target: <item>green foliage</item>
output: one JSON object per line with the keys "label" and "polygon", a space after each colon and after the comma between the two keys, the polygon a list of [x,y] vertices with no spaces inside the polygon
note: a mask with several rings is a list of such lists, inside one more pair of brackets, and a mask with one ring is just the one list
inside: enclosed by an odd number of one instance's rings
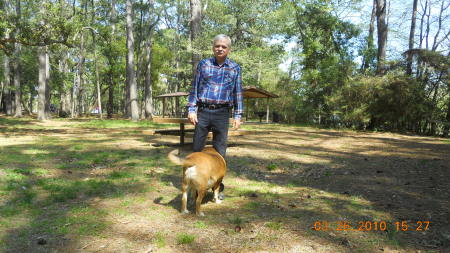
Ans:
{"label": "green foliage", "polygon": [[359,129],[372,128],[390,130],[400,130],[411,129],[412,124],[425,117],[431,108],[427,103],[425,94],[420,88],[420,83],[415,80],[401,74],[395,73],[390,73],[385,76],[375,76],[371,77],[363,76],[356,77],[348,82],[337,92],[335,96],[330,97],[329,102],[336,109],[335,113],[340,117],[341,121],[345,126]]}

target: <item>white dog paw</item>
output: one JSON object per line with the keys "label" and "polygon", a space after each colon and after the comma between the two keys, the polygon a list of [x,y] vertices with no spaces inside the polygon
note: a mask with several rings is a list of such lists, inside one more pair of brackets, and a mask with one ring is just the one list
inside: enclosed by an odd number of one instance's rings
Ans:
{"label": "white dog paw", "polygon": [[189,214],[189,211],[187,210],[182,210],[182,214]]}
{"label": "white dog paw", "polygon": [[197,215],[202,217],[206,215],[202,212],[201,212]]}
{"label": "white dog paw", "polygon": [[215,198],[215,203],[217,204],[221,204],[222,202],[222,200],[221,200],[217,198],[216,200]]}

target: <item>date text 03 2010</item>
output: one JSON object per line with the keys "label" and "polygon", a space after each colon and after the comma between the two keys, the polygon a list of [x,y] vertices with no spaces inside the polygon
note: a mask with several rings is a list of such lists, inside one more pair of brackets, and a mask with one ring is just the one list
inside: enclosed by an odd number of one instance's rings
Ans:
{"label": "date text 03 2010", "polygon": [[312,229],[318,231],[326,231],[330,230],[341,231],[387,231],[389,226],[397,231],[427,231],[430,227],[430,221],[418,221],[414,222],[410,221],[397,221],[393,222],[385,221],[360,221],[356,222],[344,221],[331,222],[327,221],[315,221],[313,225],[312,224]]}

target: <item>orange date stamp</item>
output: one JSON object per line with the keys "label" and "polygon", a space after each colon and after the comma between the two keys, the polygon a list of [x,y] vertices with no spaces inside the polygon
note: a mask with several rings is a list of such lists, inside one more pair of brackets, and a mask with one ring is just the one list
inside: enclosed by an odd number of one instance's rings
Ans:
{"label": "orange date stamp", "polygon": [[315,221],[311,228],[316,231],[368,231],[384,231],[388,230],[405,231],[427,231],[430,227],[430,221],[418,221],[414,222],[410,221],[397,221],[393,222],[385,221],[360,221],[356,222],[344,221],[331,222],[323,220],[324,221]]}

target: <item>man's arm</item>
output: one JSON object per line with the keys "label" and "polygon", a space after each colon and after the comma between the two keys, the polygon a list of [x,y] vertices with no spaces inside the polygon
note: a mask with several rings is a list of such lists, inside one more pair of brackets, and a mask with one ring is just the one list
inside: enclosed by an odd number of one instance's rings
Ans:
{"label": "man's arm", "polygon": [[189,94],[187,108],[188,106],[188,118],[191,123],[195,125],[198,122],[197,117],[197,110],[196,106],[197,104],[197,100],[198,88],[200,83],[201,77],[201,68],[202,62],[200,61],[197,66],[194,78],[192,83],[192,87],[190,92]]}
{"label": "man's arm", "polygon": [[242,81],[242,76],[240,67],[237,68],[238,73],[235,81],[234,94],[234,117],[233,126],[236,130],[240,125],[243,112],[243,102]]}

